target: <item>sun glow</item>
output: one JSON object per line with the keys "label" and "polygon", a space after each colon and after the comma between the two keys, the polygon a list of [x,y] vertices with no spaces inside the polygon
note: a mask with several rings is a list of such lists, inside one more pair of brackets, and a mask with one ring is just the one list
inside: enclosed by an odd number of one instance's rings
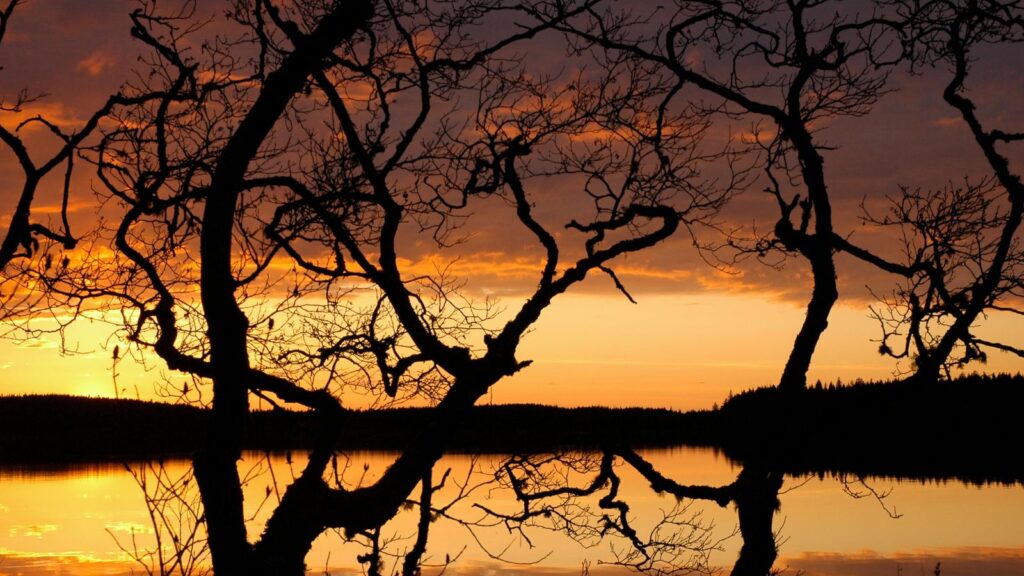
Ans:
{"label": "sun glow", "polygon": [[[748,292],[732,294],[639,294],[635,306],[619,295],[568,294],[554,301],[520,348],[518,358],[533,363],[514,377],[501,380],[488,399],[495,403],[544,403],[561,405],[658,406],[679,409],[708,408],[745,389],[775,384],[805,311],[797,304],[778,300],[773,294]],[[108,397],[117,397],[157,399],[168,378],[177,377],[148,352],[146,367],[125,353],[126,343],[110,340],[111,325],[99,322],[78,324],[65,341],[73,353],[59,357],[59,340],[52,335],[21,342],[0,341],[0,372],[6,394],[53,393]],[[908,367],[877,354],[877,325],[864,305],[841,305],[835,309],[809,373],[808,382],[865,379],[888,379]],[[996,372],[1024,371],[1024,360],[1008,354],[993,353],[986,364],[968,367]],[[984,334],[992,338],[1012,334],[1016,324],[1012,317],[990,316]],[[519,302],[515,296],[499,301],[509,314]],[[116,344],[122,353],[115,370],[111,351]],[[356,407],[364,399],[355,395],[345,401]],[[500,327],[501,316],[493,324]]]}

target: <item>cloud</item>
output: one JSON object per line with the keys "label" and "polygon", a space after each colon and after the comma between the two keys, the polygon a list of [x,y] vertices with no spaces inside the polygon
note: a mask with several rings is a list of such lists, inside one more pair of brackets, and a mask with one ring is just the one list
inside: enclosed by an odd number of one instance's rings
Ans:
{"label": "cloud", "polygon": [[8,533],[11,537],[18,536],[38,538],[42,538],[43,535],[57,531],[58,527],[52,524],[34,524],[30,525],[17,525],[9,528]]}
{"label": "cloud", "polygon": [[22,576],[53,576],[71,574],[78,576],[109,576],[113,574],[128,574],[139,567],[135,563],[98,560],[87,555],[71,554],[63,554],[15,553],[4,550],[0,555],[0,564],[5,574],[18,574]]}
{"label": "cloud", "polygon": [[937,119],[932,122],[933,125],[942,128],[952,128],[962,126],[963,122],[962,118],[954,116],[948,116],[946,117],[941,117]]}
{"label": "cloud", "polygon": [[53,349],[58,348],[59,344],[54,340],[43,337],[32,337],[18,342],[17,347],[19,348],[42,349]]}
{"label": "cloud", "polygon": [[776,564],[776,568],[787,568],[793,572],[800,572],[808,576],[874,576],[878,574],[894,574],[899,571],[905,574],[933,574],[937,564],[941,562],[941,572],[952,574],[985,574],[989,576],[1010,576],[1024,573],[1024,548],[968,547],[954,547],[923,550],[885,555],[869,550],[851,553],[832,553],[810,552],[794,557],[780,559]]}
{"label": "cloud", "polygon": [[77,71],[84,72],[90,76],[97,77],[107,70],[113,68],[116,63],[114,57],[101,50],[97,50],[84,59],[80,60],[75,67]]}
{"label": "cloud", "polygon": [[[32,205],[32,212],[35,214],[60,214],[62,210],[62,206],[59,204],[48,204],[44,205]],[[67,207],[67,211],[71,213],[83,210],[90,210],[95,209],[96,206],[94,202],[79,201],[75,202],[70,202]]]}
{"label": "cloud", "polygon": [[[5,112],[0,118],[1,123],[10,130],[18,128],[22,123],[34,118],[41,117],[58,126],[65,127],[82,124],[84,121],[75,114],[70,107],[61,102],[53,101],[33,101],[20,106],[17,111]],[[20,133],[49,129],[40,122],[30,122],[20,128]]]}

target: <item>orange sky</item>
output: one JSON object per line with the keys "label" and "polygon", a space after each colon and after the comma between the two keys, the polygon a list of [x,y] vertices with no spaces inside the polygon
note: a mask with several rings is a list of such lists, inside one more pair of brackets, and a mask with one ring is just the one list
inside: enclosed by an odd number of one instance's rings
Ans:
{"label": "orange sky", "polygon": [[[550,309],[524,343],[519,357],[535,363],[514,377],[500,382],[492,391],[491,400],[496,403],[529,402],[567,405],[660,406],[678,409],[709,408],[732,392],[775,383],[803,314],[800,305],[778,300],[762,292],[733,294],[710,292],[642,295],[636,305],[614,295],[580,295],[566,297]],[[107,341],[109,326],[94,321],[69,330],[65,344],[79,353],[62,356],[55,336],[26,342],[0,342],[0,380],[5,394],[54,393],[114,396],[111,351],[116,341]],[[862,307],[840,306],[834,311],[808,379],[824,381],[889,378],[898,365],[877,353],[877,326]],[[182,375],[170,372],[154,359],[148,371],[126,358],[118,363],[120,395],[154,397],[153,382],[169,376],[179,387],[185,380]],[[1013,372],[1024,370],[1024,362],[1012,355],[992,353],[986,369]],[[1012,333],[1016,319],[1008,317],[990,318],[992,332]],[[342,399],[350,406],[366,405],[368,399],[355,396]]]}
{"label": "orange sky", "polygon": [[[680,408],[709,407],[734,391],[776,382],[801,319],[810,284],[805,268],[796,260],[782,272],[749,262],[727,275],[707,267],[688,247],[690,239],[681,236],[618,264],[623,279],[641,302],[635,306],[613,292],[607,277],[594,277],[554,303],[524,343],[519,358],[535,360],[533,366],[493,389],[494,402],[539,402],[565,404],[652,405]],[[910,77],[901,73],[892,80],[897,91],[884,99],[869,117],[823,122],[821,139],[839,148],[826,156],[839,230],[884,249],[889,248],[858,221],[860,201],[875,202],[901,185],[933,187],[984,170],[983,158],[965,139],[967,132],[940,99],[941,76]],[[19,87],[50,94],[30,109],[72,126],[117,87],[135,61],[126,14],[135,4],[120,0],[84,3],[64,0],[28,3],[18,9],[0,51],[2,96]],[[110,327],[87,320],[66,333],[64,354],[54,336],[20,342],[0,341],[0,394],[55,392],[113,396]],[[866,283],[884,293],[892,279],[840,256],[841,299],[812,366],[809,381],[889,377],[900,366],[877,355],[878,326],[868,317]],[[468,231],[469,242],[444,257],[458,258],[474,292],[502,297],[508,307],[517,306],[523,292],[536,282],[538,250],[505,230],[500,221],[476,225]],[[1020,50],[983,59],[976,67],[971,86],[982,108],[998,120],[1024,117],[1024,70]],[[153,382],[163,375],[175,378],[154,361],[148,372],[127,359],[118,365],[122,393],[152,398]],[[771,227],[770,199],[756,193],[739,199],[726,211],[730,222]],[[80,168],[72,203],[74,223],[86,229],[95,217],[88,167]],[[10,155],[0,152],[0,223],[7,221],[3,200],[16,191],[16,168]],[[425,266],[434,260],[434,245],[417,238],[409,243],[409,262]],[[1020,333],[1012,318],[991,317],[983,330],[994,338]],[[994,353],[984,370],[1019,371],[1024,362]],[[57,200],[56,181],[49,182],[36,215],[43,218]],[[564,221],[564,207],[554,206],[540,216]],[[34,146],[46,146],[44,133],[25,135]],[[17,120],[3,115],[5,126]]]}

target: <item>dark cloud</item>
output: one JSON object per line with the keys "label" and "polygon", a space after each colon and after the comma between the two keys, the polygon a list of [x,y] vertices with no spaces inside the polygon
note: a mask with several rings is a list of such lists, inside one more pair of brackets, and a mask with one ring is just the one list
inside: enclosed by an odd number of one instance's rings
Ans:
{"label": "dark cloud", "polygon": [[[839,232],[890,257],[900,257],[890,237],[861,223],[861,203],[873,210],[883,209],[885,195],[897,193],[900,185],[929,189],[971,175],[977,178],[989,172],[962,123],[940,97],[947,72],[940,69],[913,76],[901,69],[893,71],[889,86],[893,89],[864,117],[821,120],[817,139],[833,149],[826,152],[826,172]],[[70,126],[84,117],[131,75],[140,46],[131,40],[128,14],[137,5],[127,0],[76,1],[28,2],[17,9],[0,54],[4,91],[23,89],[50,95],[31,109]],[[727,250],[715,255],[697,253],[689,237],[681,235],[647,252],[616,264],[630,287],[638,291],[687,292],[704,290],[763,291],[800,303],[809,296],[810,285],[803,262],[791,259],[781,272],[749,260],[739,265],[712,268],[705,260],[732,260]],[[498,198],[473,206],[473,218],[450,238],[465,242],[444,251],[446,260],[477,261],[472,268],[485,275],[472,282],[516,292],[534,287],[542,253],[536,239],[517,222],[513,211]],[[1022,49],[983,49],[973,67],[970,86],[985,119],[1009,125],[1024,116]],[[567,222],[591,209],[579,183],[568,177],[527,182],[536,203],[535,215],[565,243],[564,262],[579,256],[580,238],[563,228]],[[774,201],[761,191],[766,182],[755,179],[721,216],[721,229],[748,235],[754,232],[770,233],[776,216]],[[895,281],[889,275],[840,256],[839,282],[843,298],[870,299],[865,284],[883,292]],[[548,73],[557,74],[570,64],[555,35],[545,34],[532,49],[548,56],[530,59]],[[754,127],[752,119],[740,118],[727,128],[717,124],[705,144],[712,149]],[[429,237],[408,236],[403,254],[412,261],[423,261],[440,250]],[[81,171],[74,198],[80,208],[91,199],[89,175]],[[7,184],[17,179],[10,156],[0,156],[0,175]],[[704,176],[724,186],[727,170],[707,165]],[[614,289],[610,280],[590,281],[583,290],[605,291]],[[699,241],[722,244],[722,235],[700,228]],[[45,146],[43,134],[25,133],[30,144]],[[482,271],[486,265],[507,270],[488,275]],[[787,196],[801,192],[798,185],[785,190]],[[89,209],[82,209],[82,221],[92,218]],[[685,97],[705,97],[696,92],[684,92]],[[0,194],[14,193],[3,183]]]}

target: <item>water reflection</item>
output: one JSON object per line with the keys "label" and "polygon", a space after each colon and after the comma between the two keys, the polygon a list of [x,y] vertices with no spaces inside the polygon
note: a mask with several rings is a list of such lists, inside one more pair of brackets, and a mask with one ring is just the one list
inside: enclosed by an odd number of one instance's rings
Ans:
{"label": "water reflection", "polygon": [[[124,471],[127,463],[115,461],[101,461],[97,462],[81,462],[0,464],[0,482],[44,480],[50,478],[56,479],[70,477],[102,476],[108,474],[116,474]],[[127,462],[128,465],[133,466],[143,464],[147,461]]]}
{"label": "water reflection", "polygon": [[[620,457],[613,461],[617,492],[609,498],[610,482],[589,494],[536,503],[563,516],[540,514],[520,523],[512,520],[524,510],[509,482],[507,459],[495,456],[449,455],[426,479],[433,490],[415,492],[398,516],[376,531],[351,535],[328,533],[317,540],[306,561],[312,574],[408,574],[419,563],[424,573],[469,574],[617,574],[630,572],[614,562],[628,563],[633,546],[626,535],[609,527],[620,508],[602,507],[601,500],[628,503],[628,523],[640,539],[679,544],[682,554],[649,568],[667,570],[673,565],[718,573],[765,574],[768,568],[813,576],[857,576],[869,574],[931,574],[940,561],[942,574],[1024,574],[1024,492],[1017,486],[990,485],[983,488],[956,483],[909,483],[872,479],[866,482],[876,492],[829,477],[793,478],[771,470],[739,467],[708,450],[675,449],[638,454],[664,477],[691,486],[731,490],[728,505],[657,494],[646,476]],[[187,495],[193,490],[187,461],[130,465],[133,475],[122,465],[66,468],[4,468],[0,485],[0,574],[123,574],[144,572],[137,560],[183,572],[195,568],[174,548],[184,541],[201,548],[203,535]],[[302,456],[247,454],[241,463],[249,534],[258,535],[277,498],[304,466]],[[534,489],[552,483],[586,488],[600,471],[601,455],[575,454],[536,469],[529,482]],[[372,484],[396,456],[388,453],[357,453],[339,457],[330,470],[345,487]],[[164,506],[161,522],[153,523],[153,502]],[[873,497],[890,491],[883,505]],[[868,495],[857,500],[848,491]],[[892,520],[885,508],[901,516]]]}

